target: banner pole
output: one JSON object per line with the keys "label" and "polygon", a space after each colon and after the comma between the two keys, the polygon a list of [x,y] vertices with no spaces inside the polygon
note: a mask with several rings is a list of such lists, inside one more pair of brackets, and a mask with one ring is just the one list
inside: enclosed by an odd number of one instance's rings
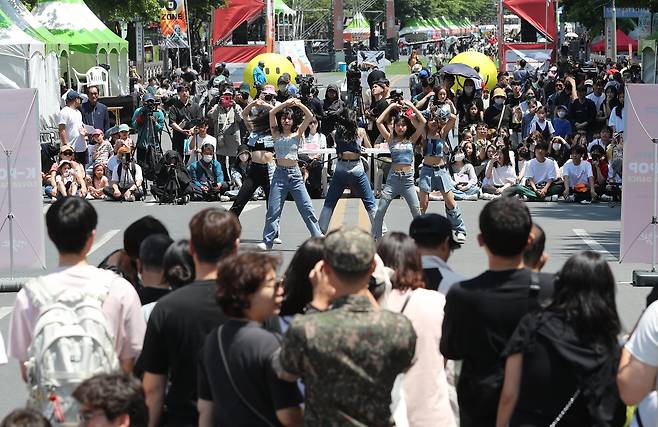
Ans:
{"label": "banner pole", "polygon": [[5,150],[7,169],[7,202],[8,210],[6,219],[8,220],[9,231],[9,259],[10,263],[9,270],[11,279],[14,279],[14,236],[13,223],[14,217],[12,205],[12,184],[11,161],[12,150]]}

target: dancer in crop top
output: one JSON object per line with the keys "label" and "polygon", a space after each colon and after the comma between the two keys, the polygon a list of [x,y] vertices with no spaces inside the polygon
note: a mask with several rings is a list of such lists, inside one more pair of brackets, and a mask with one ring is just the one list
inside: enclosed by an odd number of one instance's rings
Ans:
{"label": "dancer in crop top", "polygon": [[[297,98],[292,98],[269,110],[269,119],[271,132],[273,136],[277,165],[272,180],[268,203],[268,207],[263,234],[263,242],[258,245],[260,249],[271,250],[279,227],[279,223],[284,203],[288,194],[291,193],[298,209],[308,229],[313,237],[322,236],[309,194],[306,189],[301,172],[298,165],[298,149],[302,144],[304,133],[312,118],[312,113]],[[304,120],[298,128],[294,123],[292,107],[300,108],[304,114]]]}
{"label": "dancer in crop top", "polygon": [[[423,133],[426,120],[420,111],[408,99],[397,103],[391,103],[377,120],[377,126],[383,138],[388,144],[391,155],[392,165],[384,188],[381,195],[373,224],[373,237],[377,239],[381,238],[384,217],[392,199],[400,195],[405,199],[413,217],[421,215],[419,199],[415,189],[413,164],[414,158],[414,142],[418,140]],[[398,113],[393,119],[393,130],[389,131],[384,123],[387,123],[392,112]],[[409,110],[414,113],[411,119],[404,113]]]}
{"label": "dancer in crop top", "polygon": [[342,113],[337,119],[334,141],[338,159],[325,200],[321,213],[319,221],[320,228],[323,233],[327,232],[331,218],[337,202],[343,193],[344,189],[349,187],[353,194],[361,198],[372,223],[377,209],[376,201],[360,157],[362,146],[370,149],[371,145],[366,131],[362,128],[358,127],[356,114],[354,110],[345,108]]}
{"label": "dancer in crop top", "polygon": [[451,224],[452,230],[452,239],[459,244],[463,244],[466,239],[466,228],[461,216],[461,211],[454,200],[453,187],[448,168],[448,158],[451,151],[447,138],[449,133],[455,125],[456,117],[451,111],[448,105],[445,104],[428,110],[428,118],[423,145],[423,152],[424,156],[419,178],[421,212],[425,213],[429,204],[429,194],[433,191],[440,191],[443,197],[447,217]]}

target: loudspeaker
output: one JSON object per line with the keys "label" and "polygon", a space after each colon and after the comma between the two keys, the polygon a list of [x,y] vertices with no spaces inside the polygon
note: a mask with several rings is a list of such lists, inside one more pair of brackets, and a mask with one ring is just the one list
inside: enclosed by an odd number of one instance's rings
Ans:
{"label": "loudspeaker", "polygon": [[521,37],[521,42],[537,42],[537,32],[536,28],[527,21],[521,18],[521,29],[520,33]]}
{"label": "loudspeaker", "polygon": [[633,273],[633,286],[649,287],[658,286],[658,272],[634,270]]}

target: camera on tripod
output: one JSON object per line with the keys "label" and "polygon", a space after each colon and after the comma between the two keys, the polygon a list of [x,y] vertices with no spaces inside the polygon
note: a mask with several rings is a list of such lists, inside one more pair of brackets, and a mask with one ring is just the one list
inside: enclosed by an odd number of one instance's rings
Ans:
{"label": "camera on tripod", "polygon": [[150,100],[146,100],[143,104],[143,111],[147,114],[151,114],[155,111],[156,111],[159,105],[160,105],[160,101],[155,99],[148,99]]}
{"label": "camera on tripod", "polygon": [[347,90],[357,92],[361,91],[361,79],[362,73],[355,61],[354,61],[347,70],[346,73],[346,78]]}
{"label": "camera on tripod", "polygon": [[310,75],[297,75],[295,78],[296,83],[299,85],[299,90],[302,95],[306,95],[310,94],[312,89],[314,85],[314,76]]}

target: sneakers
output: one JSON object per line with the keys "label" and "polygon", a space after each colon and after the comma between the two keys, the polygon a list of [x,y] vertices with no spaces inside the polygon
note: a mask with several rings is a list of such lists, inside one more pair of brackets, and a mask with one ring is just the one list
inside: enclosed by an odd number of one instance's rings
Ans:
{"label": "sneakers", "polygon": [[549,202],[554,202],[558,201],[559,196],[558,195],[554,195],[552,196],[546,196],[544,199],[544,201]]}
{"label": "sneakers", "polygon": [[269,250],[264,242],[261,242],[256,245],[256,249],[262,251],[267,251]]}
{"label": "sneakers", "polygon": [[600,196],[600,199],[605,202],[609,202],[613,200],[613,197],[605,194],[604,194]]}
{"label": "sneakers", "polygon": [[476,194],[472,194],[474,195],[465,195],[461,197],[461,200],[464,201],[474,201],[478,200],[478,195]]}
{"label": "sneakers", "polygon": [[220,201],[222,202],[226,202],[230,201],[230,197],[226,195],[221,195],[220,197]]}
{"label": "sneakers", "polygon": [[276,237],[273,241],[273,243],[279,245],[283,244],[283,241],[278,237]]}
{"label": "sneakers", "polygon": [[131,195],[125,199],[128,202],[134,202],[135,200],[135,196],[133,195]]}
{"label": "sneakers", "polygon": [[454,242],[459,244],[462,245],[466,242],[466,234],[460,231],[452,230],[452,238]]}
{"label": "sneakers", "polygon": [[564,200],[571,203],[575,202],[575,195],[571,194]]}
{"label": "sneakers", "polygon": [[580,204],[587,205],[592,203],[591,201],[587,200],[582,200],[581,199]]}
{"label": "sneakers", "polygon": [[486,200],[493,200],[495,199],[497,195],[492,194],[488,193],[482,193],[480,196],[481,199]]}

